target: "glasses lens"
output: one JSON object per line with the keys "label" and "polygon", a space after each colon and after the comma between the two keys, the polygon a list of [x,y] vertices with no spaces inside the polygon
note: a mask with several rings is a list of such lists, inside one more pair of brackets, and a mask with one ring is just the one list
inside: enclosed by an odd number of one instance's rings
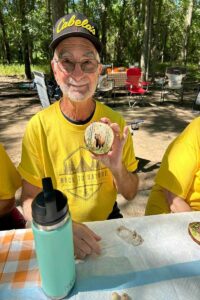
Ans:
{"label": "glasses lens", "polygon": [[59,59],[57,62],[60,68],[63,72],[72,73],[74,71],[75,67],[76,64],[80,64],[81,70],[86,73],[94,73],[97,69],[98,65],[98,61],[94,59],[85,60],[81,62],[76,62],[70,61],[70,60],[66,58],[61,58],[63,59]]}
{"label": "glasses lens", "polygon": [[83,72],[88,73],[93,73],[97,70],[98,64],[99,63],[95,60],[87,60],[81,63],[81,68]]}
{"label": "glasses lens", "polygon": [[75,63],[65,58],[61,59],[58,61],[59,67],[60,65],[61,70],[66,71],[69,73],[73,72],[75,68]]}

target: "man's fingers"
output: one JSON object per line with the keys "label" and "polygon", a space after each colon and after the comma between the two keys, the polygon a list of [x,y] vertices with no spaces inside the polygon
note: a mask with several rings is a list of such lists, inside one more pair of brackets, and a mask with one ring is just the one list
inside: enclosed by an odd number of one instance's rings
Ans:
{"label": "man's fingers", "polygon": [[75,253],[75,258],[78,259],[84,259],[86,257],[86,253],[81,250],[82,249],[77,248],[76,247],[75,251],[74,255]]}
{"label": "man's fingers", "polygon": [[84,238],[84,242],[87,243],[88,247],[89,246],[91,250],[91,252],[95,252],[96,254],[100,254],[101,250],[100,251],[100,246],[97,241],[101,239],[98,238],[98,240],[95,238],[97,237],[90,234],[86,235],[85,235]]}
{"label": "man's fingers", "polygon": [[104,117],[100,119],[100,121],[106,124],[110,125],[111,123],[111,122],[108,118]]}
{"label": "man's fingers", "polygon": [[96,234],[86,226],[86,225],[74,222],[73,223],[73,229],[74,243],[75,253],[76,255],[80,255],[82,258],[85,256],[93,253],[100,254],[100,246],[98,242],[101,238],[101,237]]}
{"label": "man's fingers", "polygon": [[97,240],[95,241],[100,241],[101,239],[102,238],[89,228],[84,225],[86,228],[89,233],[90,231],[90,234]]}
{"label": "man's fingers", "polygon": [[123,138],[123,143],[125,143],[129,133],[129,129],[128,126],[125,126],[123,132],[123,136],[122,140]]}
{"label": "man's fingers", "polygon": [[76,252],[78,252],[82,253],[81,256],[86,255],[84,256],[91,254],[92,252],[92,250],[90,246],[83,240],[76,237],[74,237],[74,243],[76,246]]}
{"label": "man's fingers", "polygon": [[120,128],[118,124],[117,123],[113,123],[109,126],[112,128],[114,132],[114,133],[118,133],[119,135],[120,131]]}

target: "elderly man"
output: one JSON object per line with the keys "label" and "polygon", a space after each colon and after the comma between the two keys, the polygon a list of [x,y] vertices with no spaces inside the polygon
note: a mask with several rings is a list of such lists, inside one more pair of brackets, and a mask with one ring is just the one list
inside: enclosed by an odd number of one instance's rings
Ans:
{"label": "elderly man", "polygon": [[[54,52],[52,67],[55,78],[63,93],[62,99],[34,116],[29,122],[23,139],[22,156],[19,171],[23,179],[22,199],[25,218],[31,220],[31,204],[33,199],[41,189],[41,179],[46,176],[51,177],[54,187],[66,194],[73,222],[75,252],[77,256],[83,258],[88,254],[100,252],[99,237],[80,222],[103,220],[120,216],[116,201],[117,191],[129,200],[133,199],[137,191],[138,179],[134,172],[137,166],[132,143],[132,139],[124,120],[120,115],[104,105],[93,99],[93,97],[102,67],[99,54],[101,50],[101,44],[99,40],[96,25],[79,13],[72,13],[58,20],[55,26],[53,40],[50,46]],[[111,151],[105,155],[93,155],[86,149],[84,141],[84,133],[87,126],[95,121],[99,121],[109,124],[114,133],[114,141]]]}

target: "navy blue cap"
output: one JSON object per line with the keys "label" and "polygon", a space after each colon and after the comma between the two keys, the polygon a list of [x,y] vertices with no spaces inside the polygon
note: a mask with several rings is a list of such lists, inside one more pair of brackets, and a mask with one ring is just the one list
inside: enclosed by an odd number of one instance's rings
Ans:
{"label": "navy blue cap", "polygon": [[50,49],[54,50],[61,41],[66,38],[71,37],[82,37],[87,39],[92,42],[95,47],[99,53],[100,53],[102,49],[102,45],[99,39],[99,35],[98,32],[97,25],[88,19],[87,17],[80,13],[72,13],[66,15],[62,17],[57,21],[53,30],[53,39],[50,45]]}

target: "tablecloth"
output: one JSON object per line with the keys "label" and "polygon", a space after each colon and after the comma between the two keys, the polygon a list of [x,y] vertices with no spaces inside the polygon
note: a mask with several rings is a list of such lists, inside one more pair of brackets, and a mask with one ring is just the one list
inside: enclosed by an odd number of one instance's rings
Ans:
{"label": "tablecloth", "polygon": [[[154,216],[131,218],[87,223],[88,226],[98,234],[102,236],[101,244],[102,252],[100,256],[89,257],[84,261],[77,261],[76,268],[76,283],[68,299],[94,299],[110,299],[111,294],[114,290],[120,293],[127,292],[132,299],[146,300],[147,299],[164,299],[169,300],[182,299],[199,300],[200,290],[200,246],[193,241],[188,233],[188,223],[195,221],[200,221],[200,212],[195,212],[191,213],[184,213]],[[6,231],[0,233],[0,270],[1,274],[0,281],[0,300],[33,299],[47,299],[40,287],[40,278],[35,254],[33,237],[30,229],[26,230]],[[135,230],[141,235],[144,241],[140,246],[134,246],[121,239],[117,233],[117,228],[123,225],[131,230]]]}

